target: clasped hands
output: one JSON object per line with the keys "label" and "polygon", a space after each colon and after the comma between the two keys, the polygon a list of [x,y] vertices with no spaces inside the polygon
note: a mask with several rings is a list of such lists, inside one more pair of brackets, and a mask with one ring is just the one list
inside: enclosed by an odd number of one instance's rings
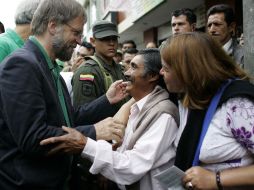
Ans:
{"label": "clasped hands", "polygon": [[[87,142],[87,138],[80,132],[73,128],[69,128],[62,126],[63,130],[68,134],[61,136],[56,137],[52,137],[45,139],[40,142],[40,145],[52,145],[53,147],[48,153],[49,155],[59,153],[59,152],[73,154],[81,153],[85,146]],[[117,144],[121,144],[125,129],[125,125],[121,122],[114,118],[107,118],[99,122],[94,125],[96,132],[96,140],[116,140]],[[106,96],[111,104],[117,103],[118,102],[125,98],[128,94],[125,89],[126,89],[127,83],[122,80],[118,80],[113,83],[107,91]]]}
{"label": "clasped hands", "polygon": [[[63,130],[67,133],[64,135],[55,137],[51,137],[43,140],[39,144],[43,146],[46,145],[53,145],[53,148],[48,152],[48,156],[49,155],[60,153],[76,154],[80,154],[84,148],[87,142],[87,137],[85,136],[74,128],[70,128],[63,126],[62,125]],[[96,132],[96,140],[114,140],[118,143],[120,143],[121,142],[124,135],[125,127],[125,125],[115,119],[114,119],[110,117],[99,122],[94,125]]]}

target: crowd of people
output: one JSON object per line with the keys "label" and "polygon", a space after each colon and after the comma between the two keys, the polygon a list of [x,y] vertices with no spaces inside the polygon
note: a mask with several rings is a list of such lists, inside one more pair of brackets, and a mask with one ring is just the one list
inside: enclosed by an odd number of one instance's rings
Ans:
{"label": "crowd of people", "polygon": [[123,41],[120,46],[117,26],[109,21],[101,20],[94,23],[92,29],[92,37],[84,42],[83,33],[84,25],[87,21],[87,16],[81,4],[74,0],[24,0],[17,10],[15,18],[16,29],[4,29],[0,39],[0,188],[11,190],[21,189],[74,190],[88,189],[97,190],[154,190],[175,189],[155,179],[156,175],[174,166],[183,171],[184,175],[180,180],[179,189],[242,189],[253,189],[254,167],[254,86],[250,83],[251,78],[244,69],[243,45],[234,38],[235,28],[235,18],[233,10],[229,5],[223,4],[213,5],[207,12],[207,32],[196,32],[197,17],[191,9],[183,8],[172,12],[171,17],[172,35],[158,46],[154,41],[148,42],[145,49],[138,50],[136,43],[132,40]]}

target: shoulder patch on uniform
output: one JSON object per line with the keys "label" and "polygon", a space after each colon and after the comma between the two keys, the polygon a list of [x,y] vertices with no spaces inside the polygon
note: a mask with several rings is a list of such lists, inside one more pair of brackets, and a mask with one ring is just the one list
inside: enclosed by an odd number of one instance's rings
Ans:
{"label": "shoulder patch on uniform", "polygon": [[93,82],[94,80],[94,75],[90,74],[80,74],[79,80],[82,81],[89,81]]}

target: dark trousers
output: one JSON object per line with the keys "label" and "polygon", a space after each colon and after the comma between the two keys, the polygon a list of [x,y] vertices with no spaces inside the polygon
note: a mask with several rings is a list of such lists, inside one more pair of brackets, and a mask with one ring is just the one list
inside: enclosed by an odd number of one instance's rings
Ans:
{"label": "dark trousers", "polygon": [[113,182],[107,179],[101,175],[100,174],[96,175],[92,175],[89,171],[90,168],[92,164],[89,160],[82,158],[79,156],[75,156],[73,162],[72,172],[70,182],[70,190],[119,190],[118,186]]}

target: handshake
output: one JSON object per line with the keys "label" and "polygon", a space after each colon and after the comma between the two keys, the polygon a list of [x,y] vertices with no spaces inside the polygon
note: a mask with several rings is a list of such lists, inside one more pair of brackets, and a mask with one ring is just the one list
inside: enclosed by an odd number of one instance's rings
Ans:
{"label": "handshake", "polygon": [[[80,154],[84,148],[87,142],[87,137],[85,136],[74,128],[69,128],[64,126],[62,127],[66,134],[64,135],[55,137],[51,137],[43,140],[40,143],[40,145],[49,145],[49,144],[53,145],[53,147],[48,153],[48,155],[51,155],[59,153],[78,154]],[[125,125],[117,120],[113,118],[109,117],[99,122],[94,125],[96,132],[96,140],[113,140],[117,142],[117,144],[121,143],[124,135],[125,129]]]}
{"label": "handshake", "polygon": [[[124,136],[125,128],[126,127],[131,105],[136,101],[133,99],[131,99],[121,107],[119,111],[115,115],[113,118],[109,117],[95,124],[94,125],[96,133],[96,140],[105,140],[109,141],[112,140],[115,142],[112,149],[116,149],[121,143]],[[62,153],[77,154],[81,153],[86,145],[87,141],[87,137],[74,128],[69,128],[62,125],[62,129],[67,133],[61,136],[52,137],[45,139],[40,142],[40,145],[44,146],[45,145],[50,145],[53,147],[48,153],[49,155],[58,153]],[[106,96],[110,104],[114,104],[120,101],[128,95],[126,91],[127,82],[123,82],[123,80],[120,80],[113,83],[107,91]]]}

